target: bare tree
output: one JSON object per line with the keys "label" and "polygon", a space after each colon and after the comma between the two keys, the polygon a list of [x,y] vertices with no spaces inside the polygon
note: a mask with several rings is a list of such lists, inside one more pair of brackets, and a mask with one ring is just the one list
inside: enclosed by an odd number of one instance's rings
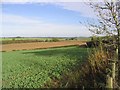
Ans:
{"label": "bare tree", "polygon": [[[117,48],[118,52],[117,50],[118,56],[118,65],[120,68],[120,1],[116,1],[115,3],[115,0],[102,0],[104,1],[97,3],[99,2],[90,3],[90,6],[95,10],[93,11],[97,12],[97,15],[99,23],[95,24],[89,24],[90,26],[90,31],[96,34],[102,34],[106,35],[115,36],[115,35],[117,36],[117,40],[115,41],[117,41],[116,46],[117,44]],[[120,70],[117,71],[119,71],[118,76],[120,76]],[[120,79],[119,77],[118,80]]]}

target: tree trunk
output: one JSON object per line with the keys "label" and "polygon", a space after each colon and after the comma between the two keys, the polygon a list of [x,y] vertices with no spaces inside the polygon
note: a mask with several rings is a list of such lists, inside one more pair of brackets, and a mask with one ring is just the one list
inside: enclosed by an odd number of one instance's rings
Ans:
{"label": "tree trunk", "polygon": [[118,83],[120,87],[120,0],[118,3],[118,24],[119,22],[118,29]]}
{"label": "tree trunk", "polygon": [[120,86],[120,30],[119,28],[118,35],[118,76],[117,74],[118,78],[118,86]]}
{"label": "tree trunk", "polygon": [[118,3],[118,59],[120,63],[120,0]]}

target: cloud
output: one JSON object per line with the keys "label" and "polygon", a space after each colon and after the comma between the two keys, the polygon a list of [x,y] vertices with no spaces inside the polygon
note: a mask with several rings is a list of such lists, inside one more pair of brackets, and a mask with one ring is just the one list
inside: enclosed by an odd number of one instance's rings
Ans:
{"label": "cloud", "polygon": [[49,4],[53,4],[54,5],[59,6],[64,9],[66,10],[75,11],[73,12],[77,12],[81,15],[79,16],[86,17],[95,19],[99,18],[95,15],[97,14],[93,11],[95,10],[91,8],[89,4],[90,3],[84,2],[55,2],[47,3],[43,2],[45,3],[41,3],[41,5]]}
{"label": "cloud", "polygon": [[94,18],[95,20],[97,18],[96,14],[93,9],[89,6],[87,2],[86,3],[84,2],[57,2],[59,3],[54,3],[52,4],[58,5],[67,10],[76,11],[74,12],[79,12],[82,17]]}
{"label": "cloud", "polygon": [[5,14],[2,16],[4,16],[2,21],[3,25],[2,23],[3,36],[26,36],[30,37],[33,36],[38,37],[42,36],[41,37],[45,36],[49,37],[47,36],[56,36],[54,37],[58,36],[58,37],[62,36],[66,37],[64,36],[90,36],[91,34],[87,28],[85,26],[81,25],[73,25],[75,24],[68,25],[70,24],[63,25],[65,24],[50,23],[44,22],[40,20],[35,20],[28,18],[20,16],[14,15]]}
{"label": "cloud", "polygon": [[94,10],[89,6],[87,2],[85,3],[84,1],[80,2],[78,1],[77,3],[76,1],[72,2],[65,2],[61,0],[56,0],[56,3],[55,0],[41,0],[43,1],[39,0],[2,0],[2,2],[7,3],[5,2],[14,3],[21,3],[34,2],[35,3],[36,1],[36,3],[40,2],[41,5],[51,4],[54,5],[59,6],[64,9],[67,10],[69,10],[77,12],[83,17],[92,18],[92,19],[96,19],[97,17],[95,14]]}
{"label": "cloud", "polygon": [[2,7],[1,9],[2,6],[0,4],[0,37],[2,34]]}
{"label": "cloud", "polygon": [[25,24],[32,23],[30,24],[42,23],[39,19],[39,21],[34,19],[34,20],[24,17],[11,14],[4,14],[3,12],[2,17],[3,21],[1,22],[14,24],[16,23],[17,24]]}
{"label": "cloud", "polygon": [[25,3],[29,2],[29,0],[1,0],[2,3]]}
{"label": "cloud", "polygon": [[41,2],[99,2],[99,0],[1,0],[1,2],[8,3],[29,3],[27,2],[31,3],[29,2],[34,3],[38,2],[36,3]]}

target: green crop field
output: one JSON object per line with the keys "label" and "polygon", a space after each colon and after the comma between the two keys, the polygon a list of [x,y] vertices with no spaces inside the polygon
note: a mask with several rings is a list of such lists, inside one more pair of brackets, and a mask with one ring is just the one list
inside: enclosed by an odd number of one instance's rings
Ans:
{"label": "green crop field", "polygon": [[0,38],[1,41],[5,41],[18,40],[43,40],[43,41],[47,39],[47,40],[51,40],[53,38],[31,38],[33,37],[29,38],[28,37],[26,38],[21,38],[23,37],[19,38],[14,37],[12,38]]}
{"label": "green crop field", "polygon": [[73,46],[71,47],[52,48],[50,49],[32,50],[14,51],[8,52],[3,52],[2,55],[2,87],[5,88],[13,88],[11,87],[18,88],[24,88],[22,87],[29,88],[40,88],[44,87],[44,84],[50,82],[53,77],[57,78],[59,79],[64,73],[65,72],[69,71],[76,67],[76,66],[81,64],[82,62],[86,60],[87,54],[87,48],[82,48],[75,46]]}

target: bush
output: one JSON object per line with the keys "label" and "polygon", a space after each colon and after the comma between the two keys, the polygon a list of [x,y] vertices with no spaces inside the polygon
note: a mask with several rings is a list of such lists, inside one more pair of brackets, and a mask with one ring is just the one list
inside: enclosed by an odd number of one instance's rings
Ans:
{"label": "bush", "polygon": [[59,39],[57,38],[52,38],[52,40],[50,41],[55,42],[59,41]]}
{"label": "bush", "polygon": [[[115,36],[111,36],[97,37],[93,36],[92,38],[91,36],[91,41],[87,42],[87,46],[90,47],[96,47],[100,46],[101,43],[103,46],[107,46],[114,44],[116,47],[117,45],[117,38]],[[106,48],[107,48],[108,47],[106,47]]]}
{"label": "bush", "polygon": [[98,41],[90,41],[85,43],[88,45],[86,46],[90,48],[92,47],[96,47],[99,46],[100,42]]}
{"label": "bush", "polygon": [[90,52],[89,53],[88,60],[83,66],[81,69],[80,75],[79,86],[80,84],[83,88],[83,86],[87,88],[101,88],[99,87],[105,88],[106,76],[106,69],[108,66],[108,60],[109,56],[108,52],[105,51],[101,48],[96,48],[94,49]]}
{"label": "bush", "polygon": [[48,38],[47,40],[46,38],[45,42],[49,42]]}
{"label": "bush", "polygon": [[15,38],[12,38],[12,41],[15,41]]}
{"label": "bush", "polygon": [[71,38],[68,39],[70,40],[77,40],[77,38],[75,37]]}

